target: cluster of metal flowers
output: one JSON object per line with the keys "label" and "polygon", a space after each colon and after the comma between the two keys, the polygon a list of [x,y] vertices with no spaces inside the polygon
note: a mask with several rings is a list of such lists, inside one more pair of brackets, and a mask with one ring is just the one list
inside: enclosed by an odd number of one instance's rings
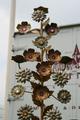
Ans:
{"label": "cluster of metal flowers", "polygon": [[[64,87],[64,85],[66,85],[69,80],[69,75],[66,73],[59,71],[56,74],[54,71],[53,65],[56,63],[62,64],[66,65],[71,63],[72,60],[73,59],[67,56],[62,56],[60,51],[49,48],[48,47],[48,42],[49,38],[53,35],[55,35],[58,33],[59,29],[56,23],[53,23],[49,24],[48,21],[43,21],[46,19],[46,15],[48,12],[48,8],[46,8],[41,6],[37,8],[34,8],[34,13],[33,11],[32,17],[34,21],[41,22],[41,27],[42,31],[39,30],[39,32],[42,32],[43,30],[43,34],[40,33],[39,36],[32,41],[35,46],[41,50],[41,52],[36,52],[34,49],[30,48],[28,50],[24,50],[23,55],[20,55],[12,56],[12,60],[19,64],[21,63],[28,62],[38,62],[36,66],[36,71],[31,71],[27,68],[23,70],[22,71],[20,65],[19,68],[19,72],[16,73],[16,78],[17,82],[22,83],[30,82],[32,90],[32,92],[30,92],[32,96],[33,103],[39,107],[41,107],[43,106],[43,120],[60,120],[62,119],[61,114],[57,109],[54,109],[53,105],[45,107],[44,106],[45,106],[43,101],[46,100],[52,96],[54,91],[49,89],[47,86],[44,86],[44,82],[46,82],[51,79],[51,74],[53,80],[57,86]],[[38,117],[33,115],[34,110],[31,106],[25,105],[19,109],[17,115],[18,115],[18,119],[25,120],[39,120],[39,118]],[[62,103],[67,104],[71,99],[71,95],[69,91],[65,90],[60,90],[55,98]],[[11,91],[11,95],[16,99],[16,98],[18,99],[23,96],[25,92],[27,92],[23,86],[21,85],[17,85],[13,87]],[[30,24],[27,23],[29,22],[22,22],[22,23],[17,25],[18,32],[23,33],[29,32],[31,28]],[[46,56],[45,55],[46,60],[44,60],[44,52]],[[36,81],[34,83],[31,78],[32,78]],[[44,37],[44,32],[46,33]],[[43,56],[43,60],[42,58]]]}
{"label": "cluster of metal flowers", "polygon": [[[20,107],[18,111],[17,110],[18,119],[25,120],[40,120],[38,117],[33,115],[34,108],[30,107],[32,106],[26,105],[21,107]],[[57,109],[52,106],[54,105],[49,105],[51,106],[44,107],[43,116],[43,120],[61,120],[62,119],[61,114]]]}
{"label": "cluster of metal flowers", "polygon": [[35,52],[35,50],[31,48],[27,50],[24,50],[23,55],[20,55],[12,56],[12,60],[18,63],[29,62],[30,61],[31,62],[36,61],[40,61],[41,57],[40,59],[40,52]]}
{"label": "cluster of metal flowers", "polygon": [[[34,49],[30,48],[28,50],[24,50],[23,55],[20,55],[12,56],[12,60],[19,64],[21,63],[28,62],[32,62],[36,61],[40,62],[41,60],[41,53],[40,52],[36,52]],[[47,60],[52,62],[53,64],[56,63],[62,64],[66,65],[71,64],[73,59],[67,56],[61,56],[61,52],[58,50],[51,49],[47,52],[46,56]],[[39,37],[34,40],[36,41],[33,41],[34,45],[39,48],[41,49],[46,47],[47,45],[47,40],[43,37]],[[43,53],[45,51],[44,49]]]}

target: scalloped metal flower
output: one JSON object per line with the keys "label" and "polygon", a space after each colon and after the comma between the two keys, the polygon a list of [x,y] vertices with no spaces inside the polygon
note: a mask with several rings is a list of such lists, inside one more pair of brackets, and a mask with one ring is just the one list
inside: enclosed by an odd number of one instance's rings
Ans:
{"label": "scalloped metal flower", "polygon": [[43,117],[43,120],[62,120],[62,117],[60,112],[56,109],[52,108],[53,109],[49,109],[49,111],[47,111]]}
{"label": "scalloped metal flower", "polygon": [[31,48],[29,48],[29,49],[24,51],[23,54],[25,60],[28,61],[34,62],[35,61],[40,61],[41,59],[41,57],[40,52],[35,52],[35,50]]}
{"label": "scalloped metal flower", "polygon": [[11,95],[15,98],[17,99],[23,96],[24,94],[25,88],[21,85],[18,85],[14,86],[11,90]]}
{"label": "scalloped metal flower", "polygon": [[32,107],[27,105],[26,105],[22,107],[17,111],[18,119],[23,120],[31,120],[33,111],[34,111]]}
{"label": "scalloped metal flower", "polygon": [[17,27],[16,27],[19,33],[28,33],[26,32],[30,31],[31,27],[30,23],[29,25],[27,21],[22,21],[21,24],[18,24]]}
{"label": "scalloped metal flower", "polygon": [[42,86],[38,84],[33,84],[33,92],[32,96],[33,100],[34,103],[39,106],[42,105],[42,101],[48,98],[52,95],[53,91],[50,91],[46,86]]}
{"label": "scalloped metal flower", "polygon": [[71,95],[69,91],[65,90],[61,90],[61,92],[60,90],[57,96],[58,100],[62,103],[66,104],[70,102],[71,98]]}
{"label": "scalloped metal flower", "polygon": [[35,92],[34,90],[34,95],[36,100],[41,101],[47,99],[49,96],[49,90],[45,87],[40,87],[38,90],[37,88]]}
{"label": "scalloped metal flower", "polygon": [[46,8],[41,6],[37,8],[34,8],[34,11],[32,15],[33,20],[38,22],[43,21],[46,17],[47,12],[48,14],[48,8]]}
{"label": "scalloped metal flower", "polygon": [[38,63],[36,67],[37,68],[37,72],[38,72],[40,76],[47,76],[51,75],[52,70],[52,66],[50,62],[46,61],[44,62]]}
{"label": "scalloped metal flower", "polygon": [[49,61],[55,62],[59,62],[61,59],[61,52],[58,50],[50,49],[48,52],[47,56]]}
{"label": "scalloped metal flower", "polygon": [[41,49],[46,47],[48,43],[47,38],[43,37],[39,36],[41,37],[37,37],[35,40],[34,42],[33,40],[33,43],[36,47]]}
{"label": "scalloped metal flower", "polygon": [[55,83],[56,84],[61,87],[64,87],[64,84],[65,86],[70,78],[68,73],[62,72],[58,72],[60,73],[53,73],[53,77],[52,75],[53,80]]}
{"label": "scalloped metal flower", "polygon": [[27,69],[21,70],[17,73],[16,72],[16,76],[17,82],[26,83],[26,81],[30,81],[30,79],[32,76],[32,74],[30,70],[26,68]]}
{"label": "scalloped metal flower", "polygon": [[58,28],[56,23],[51,23],[51,25],[47,24],[45,28],[45,32],[49,35],[55,35],[59,32],[59,28]]}

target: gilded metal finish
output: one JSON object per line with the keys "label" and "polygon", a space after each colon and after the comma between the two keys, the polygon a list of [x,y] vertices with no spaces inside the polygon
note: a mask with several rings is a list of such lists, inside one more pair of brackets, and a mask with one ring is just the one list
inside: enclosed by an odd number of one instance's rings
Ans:
{"label": "gilded metal finish", "polygon": [[23,96],[24,94],[24,87],[21,85],[18,85],[14,86],[11,90],[11,94],[13,97],[18,99],[19,98]]}

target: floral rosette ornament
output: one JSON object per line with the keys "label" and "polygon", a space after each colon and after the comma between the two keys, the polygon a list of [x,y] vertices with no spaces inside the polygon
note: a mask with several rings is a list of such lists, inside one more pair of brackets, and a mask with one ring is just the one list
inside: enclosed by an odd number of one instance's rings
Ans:
{"label": "floral rosette ornament", "polygon": [[53,107],[53,105],[49,105],[51,106],[47,106],[44,110],[43,116],[43,120],[62,120],[62,118],[61,114],[58,110]]}
{"label": "floral rosette ornament", "polygon": [[23,96],[25,91],[24,87],[21,85],[17,85],[13,87],[11,91],[11,95],[16,99],[17,99]]}
{"label": "floral rosette ornament", "polygon": [[27,69],[21,70],[17,73],[16,72],[16,76],[17,82],[26,83],[26,81],[30,81],[30,80],[32,76],[32,74],[29,69],[25,68]]}
{"label": "floral rosette ornament", "polygon": [[36,47],[41,49],[46,47],[48,43],[47,38],[45,37],[39,36],[41,37],[37,37],[35,40],[34,42],[33,40],[33,43]]}
{"label": "floral rosette ornament", "polygon": [[52,77],[52,78],[55,83],[56,84],[61,87],[64,87],[66,85],[70,78],[68,73],[62,72],[57,72],[59,73],[54,73]]}
{"label": "floral rosette ornament", "polygon": [[20,107],[18,111],[17,110],[18,119],[25,120],[39,120],[39,118],[38,117],[33,115],[34,109],[35,108],[31,108],[33,107],[26,104],[25,106]]}
{"label": "floral rosette ornament", "polygon": [[71,98],[71,96],[70,92],[69,92],[66,90],[61,90],[60,92],[59,90],[58,96],[57,96],[59,101],[62,103],[66,104],[70,102]]}
{"label": "floral rosette ornament", "polygon": [[[41,109],[37,109],[40,110],[40,116],[35,116],[34,110],[32,106],[24,105],[26,106],[20,107],[21,108],[17,111],[18,119],[21,120],[62,120],[62,118],[61,114],[56,107],[56,110],[53,106],[53,105],[46,106],[45,101],[47,101],[51,96],[59,102],[66,104],[70,102],[71,98],[71,95],[69,91],[65,90],[60,90],[57,95],[57,98],[53,92],[54,92],[52,88],[51,91],[46,84],[47,81],[48,83],[48,79],[50,84],[51,80],[55,82],[51,84],[56,84],[57,86],[64,87],[67,83],[69,80],[69,76],[66,72],[65,74],[65,69],[61,69],[63,70],[61,72],[59,68],[56,72],[54,66],[56,65],[60,65],[64,64],[64,66],[65,66],[71,63],[72,60],[73,59],[67,56],[62,56],[60,51],[59,50],[55,50],[49,45],[48,44],[48,40],[53,36],[51,35],[56,35],[59,31],[58,25],[57,24],[53,22],[50,24],[49,25],[49,20],[50,20],[46,15],[48,12],[48,8],[40,6],[41,7],[35,8],[34,7],[34,11],[32,15],[32,19],[37,22],[40,22],[40,28],[32,29],[31,31],[31,25],[27,23],[29,22],[24,21],[17,25],[17,28],[19,35],[29,34],[34,34],[38,36],[33,40],[32,41],[32,42],[36,48],[39,48],[39,52],[36,52],[36,49],[30,48],[29,48],[26,50],[24,50],[22,55],[18,55],[12,56],[12,60],[17,63],[18,63],[19,70],[20,71],[15,74],[17,82],[21,83],[22,84],[27,84],[27,80],[29,84],[31,89],[28,89],[28,91],[26,86],[26,92],[22,85],[17,85],[12,88],[11,93],[12,96],[17,99],[18,98],[22,97],[24,94],[25,93],[31,94],[31,96],[33,103],[34,104]],[[31,67],[34,61],[36,69],[35,71],[31,68],[31,70],[30,70],[27,68],[22,70],[20,64],[23,63],[23,65],[25,61],[27,67],[28,63],[31,63],[32,61]],[[22,66],[25,67],[25,65]]]}
{"label": "floral rosette ornament", "polygon": [[18,63],[19,70],[20,68],[21,70],[20,64],[26,62],[32,62],[37,61],[41,61],[41,57],[40,52],[35,52],[35,50],[31,48],[27,49],[29,50],[24,50],[23,55],[20,55],[12,56],[12,59],[10,60],[12,60],[17,63]]}
{"label": "floral rosette ornament", "polygon": [[48,14],[48,8],[46,8],[41,6],[37,8],[34,8],[34,11],[32,15],[33,20],[38,22],[43,21],[46,17],[47,12]]}
{"label": "floral rosette ornament", "polygon": [[34,110],[33,109],[31,106],[26,105],[22,107],[17,111],[18,119],[25,120],[30,120],[32,118],[32,114]]}

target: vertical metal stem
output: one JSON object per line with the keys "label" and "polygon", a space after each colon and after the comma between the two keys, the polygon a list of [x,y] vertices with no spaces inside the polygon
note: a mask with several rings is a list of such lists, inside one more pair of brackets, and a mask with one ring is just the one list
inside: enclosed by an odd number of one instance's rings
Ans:
{"label": "vertical metal stem", "polygon": [[[40,36],[43,37],[43,24],[41,20],[40,32]],[[41,52],[41,61],[42,63],[43,59],[44,52],[42,47]]]}
{"label": "vertical metal stem", "polygon": [[41,49],[41,62],[43,62],[44,51],[45,50]]}
{"label": "vertical metal stem", "polygon": [[[42,101],[41,110],[41,120],[43,120],[43,105],[44,101]],[[42,87],[43,86],[43,82],[41,82]]]}
{"label": "vertical metal stem", "polygon": [[40,31],[40,35],[43,36],[43,24],[41,20],[41,26]]}
{"label": "vertical metal stem", "polygon": [[[42,101],[42,104],[40,108],[41,110],[40,120],[43,120],[43,102],[45,101]],[[43,25],[41,20],[41,25],[40,32],[40,36],[43,36]],[[43,62],[43,57],[44,53],[43,49],[41,49],[41,62]],[[43,82],[41,82],[42,87],[43,86]]]}

